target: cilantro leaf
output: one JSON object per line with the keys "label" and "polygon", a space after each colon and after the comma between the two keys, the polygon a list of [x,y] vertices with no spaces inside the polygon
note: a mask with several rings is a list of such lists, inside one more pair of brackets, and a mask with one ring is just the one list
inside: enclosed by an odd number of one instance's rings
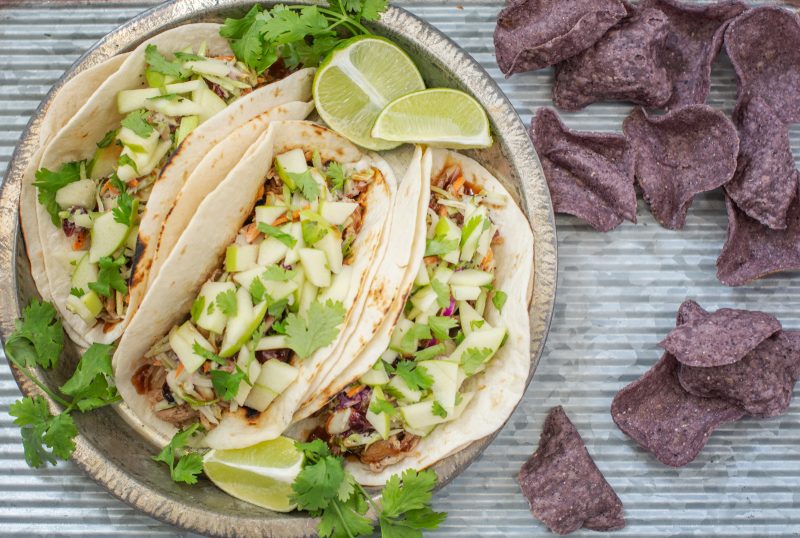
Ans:
{"label": "cilantro leaf", "polygon": [[304,220],[301,224],[303,239],[306,245],[313,245],[325,236],[329,231],[329,227],[317,221],[311,220]]}
{"label": "cilantro leaf", "polygon": [[73,401],[82,412],[97,408],[118,401],[119,397],[113,382],[112,356],[114,349],[112,345],[93,343],[83,354],[72,377],[61,387],[60,391],[73,397]]}
{"label": "cilantro leaf", "polygon": [[205,307],[205,296],[199,296],[193,303],[190,312],[192,322],[196,323],[199,318],[202,314],[203,310]]}
{"label": "cilantro leaf", "polygon": [[43,397],[24,397],[10,405],[9,414],[15,418],[14,423],[21,428],[21,433],[25,458],[28,465],[32,467],[40,467],[45,463],[56,464],[56,458],[67,460],[75,449],[74,438],[77,434],[77,429],[69,414],[65,413],[52,416]]}
{"label": "cilantro leaf", "polygon": [[470,323],[470,328],[471,330],[475,330],[481,328],[485,324],[485,320],[481,319],[475,319],[477,320],[472,320]]}
{"label": "cilantro leaf", "polygon": [[39,366],[45,368],[51,368],[57,365],[64,343],[64,339],[62,325],[52,304],[34,300],[22,311],[22,318],[15,322],[15,329],[6,341],[5,350],[8,357],[15,364],[22,367],[30,367]]}
{"label": "cilantro leaf", "polygon": [[100,141],[96,143],[96,146],[101,149],[109,146],[113,143],[116,138],[117,134],[117,130],[113,129],[106,133]]}
{"label": "cilantro leaf", "polygon": [[293,313],[287,316],[285,322],[285,328],[288,346],[301,358],[307,358],[315,351],[331,343],[339,333],[339,327],[343,322],[346,311],[341,302],[329,300],[324,303],[315,300],[310,305],[305,318]]}
{"label": "cilantro leaf", "polygon": [[440,308],[445,308],[449,307],[451,297],[450,290],[447,284],[445,284],[436,279],[432,279],[430,284],[437,297],[437,303]]}
{"label": "cilantro leaf", "polygon": [[233,317],[237,315],[238,306],[236,294],[235,290],[229,289],[217,295],[215,301],[218,308],[228,317]]}
{"label": "cilantro leaf", "polygon": [[446,239],[434,238],[426,241],[426,248],[424,256],[439,256],[452,251],[458,248],[459,240],[457,239]]}
{"label": "cilantro leaf", "polygon": [[222,366],[227,366],[227,361],[215,353],[203,347],[196,341],[192,344],[192,351],[199,356],[205,359],[216,363]]}
{"label": "cilantro leaf", "polygon": [[[198,431],[200,424],[196,423],[186,429],[176,433],[170,442],[164,447],[160,453],[152,458],[154,461],[166,463],[169,466],[172,479],[176,482],[184,482],[188,484],[196,483],[198,474],[202,471],[202,461],[201,458],[199,467],[196,462],[200,455],[196,453],[194,459],[191,454],[187,454],[180,458],[179,452],[187,446],[190,437]],[[179,468],[176,465],[176,459],[183,459],[189,457],[190,461]]]}
{"label": "cilantro leaf", "polygon": [[115,221],[130,227],[135,223],[138,209],[138,200],[134,198],[125,190],[121,190],[119,195],[116,200],[117,201],[117,205],[112,211]]}
{"label": "cilantro leaf", "polygon": [[311,174],[310,170],[306,170],[305,172],[299,173],[286,172],[290,179],[295,185],[297,190],[301,191],[306,200],[313,201],[318,199],[320,192],[320,187]]}
{"label": "cilantro leaf", "polygon": [[294,278],[296,274],[296,270],[288,270],[283,268],[278,265],[272,264],[274,265],[267,266],[261,276],[268,281],[274,281],[285,282]]}
{"label": "cilantro leaf", "polygon": [[395,350],[404,355],[410,355],[417,351],[419,340],[427,339],[431,339],[431,329],[425,324],[415,323],[402,337],[399,344]]}
{"label": "cilantro leaf", "polygon": [[369,518],[365,517],[368,507],[367,503],[363,495],[352,495],[345,503],[338,499],[331,501],[330,506],[322,513],[318,530],[319,536],[323,538],[345,538],[372,535],[374,528],[373,524]]}
{"label": "cilantro leaf", "polygon": [[181,457],[177,464],[171,471],[172,479],[177,482],[183,482],[191,485],[197,483],[199,474],[203,472],[203,458],[201,454],[197,453],[189,453]]}
{"label": "cilantro leaf", "polygon": [[369,411],[376,414],[385,413],[389,416],[393,416],[397,414],[398,410],[388,401],[380,398],[375,398],[371,403],[369,407]]}
{"label": "cilantro leaf", "polygon": [[79,298],[84,296],[86,292],[81,288],[72,287],[70,290],[70,295],[74,296]]}
{"label": "cilantro leaf", "polygon": [[480,215],[476,215],[467,220],[462,229],[461,237],[460,242],[460,246],[463,247],[467,240],[484,221],[483,217]]}
{"label": "cilantro leaf", "polygon": [[259,221],[257,225],[258,230],[268,236],[274,237],[288,247],[293,248],[296,243],[296,238],[278,228]]}
{"label": "cilantro leaf", "polygon": [[263,283],[259,277],[255,277],[251,282],[248,289],[254,302],[259,303],[265,298],[266,294],[266,289]]}
{"label": "cilantro leaf", "polygon": [[315,461],[321,457],[330,456],[330,451],[328,445],[320,439],[314,439],[313,441],[304,443],[299,442],[295,442],[296,449],[303,452],[308,459]]}
{"label": "cilantro leaf", "polygon": [[344,168],[340,163],[334,161],[329,163],[326,169],[326,176],[335,190],[342,191],[346,180],[346,176]]}
{"label": "cilantro leaf", "polygon": [[433,383],[433,379],[425,368],[414,361],[406,360],[400,360],[394,368],[395,375],[401,377],[412,390],[424,390],[430,388]]}
{"label": "cilantro leaf", "polygon": [[118,167],[129,166],[138,174],[138,167],[135,161],[128,155],[124,153],[121,153],[118,160]]}
{"label": "cilantro leaf", "polygon": [[414,353],[414,360],[418,361],[422,361],[432,359],[440,355],[444,355],[446,353],[446,349],[445,344],[439,343],[437,344],[426,348],[421,350]]}
{"label": "cilantro leaf", "polygon": [[145,109],[140,109],[130,112],[121,122],[122,127],[128,128],[141,138],[149,138],[154,131],[154,127],[146,120],[148,113]]}
{"label": "cilantro leaf", "polygon": [[378,20],[381,13],[388,7],[388,0],[363,0],[360,12],[361,17],[366,20]]}
{"label": "cilantro leaf", "polygon": [[121,256],[113,260],[110,256],[99,258],[98,264],[100,269],[98,273],[97,281],[88,284],[89,288],[99,294],[105,297],[111,297],[113,289],[123,294],[127,294],[127,284],[121,273],[121,267],[125,265],[126,259]]}
{"label": "cilantro leaf", "polygon": [[326,508],[337,496],[341,484],[345,479],[345,472],[341,460],[329,455],[316,455],[316,459],[310,464],[306,464],[296,478],[292,486],[294,493],[294,500],[300,509],[314,511]]}
{"label": "cilantro leaf", "polygon": [[55,173],[45,168],[36,171],[35,175],[36,181],[32,182],[38,191],[38,202],[43,205],[50,216],[54,226],[61,227],[61,220],[58,214],[60,210],[55,198],[58,190],[71,183],[81,180],[81,170],[85,165],[85,161],[74,161],[63,164]]}
{"label": "cilantro leaf", "polygon": [[256,3],[245,16],[240,19],[227,18],[220,30],[220,35],[228,40],[234,53],[238,59],[257,72],[261,73],[271,66],[278,58],[277,44],[267,42],[262,36],[265,21],[269,19],[269,15],[263,12],[263,7]]}
{"label": "cilantro leaf", "polygon": [[446,418],[448,414],[446,410],[443,407],[438,401],[434,401],[432,405],[432,412],[433,414],[442,418]]}
{"label": "cilantro leaf", "polygon": [[181,60],[176,60],[170,61],[160,53],[155,45],[150,44],[146,47],[145,54],[145,60],[150,70],[156,72],[179,79],[186,78],[188,74],[183,70]]}
{"label": "cilantro leaf", "polygon": [[500,290],[496,290],[493,295],[492,299],[492,303],[498,311],[502,311],[503,308],[507,300],[507,294]]}
{"label": "cilantro leaf", "polygon": [[483,365],[492,353],[491,348],[467,348],[461,356],[461,366],[467,376],[474,375]]}
{"label": "cilantro leaf", "polygon": [[[428,324],[434,337],[439,340],[447,340],[450,338],[449,331],[454,328],[457,326],[457,322],[455,318],[448,316],[430,316],[428,319]],[[449,305],[449,297],[448,299],[448,307]]]}
{"label": "cilantro leaf", "polygon": [[432,470],[419,471],[408,469],[399,477],[395,474],[387,481],[382,494],[382,509],[379,518],[383,536],[387,538],[402,537],[422,537],[421,529],[434,529],[445,520],[447,514],[434,512],[429,506],[436,481],[436,475]]}
{"label": "cilantro leaf", "polygon": [[240,384],[244,379],[247,374],[236,365],[236,372],[233,373],[217,369],[209,372],[214,389],[219,397],[225,401],[229,401],[236,397]]}

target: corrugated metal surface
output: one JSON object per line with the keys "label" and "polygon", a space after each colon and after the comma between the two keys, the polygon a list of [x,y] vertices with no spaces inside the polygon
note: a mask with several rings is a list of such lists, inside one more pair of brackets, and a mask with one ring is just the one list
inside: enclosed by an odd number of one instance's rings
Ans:
{"label": "corrugated metal surface", "polygon": [[[551,405],[564,404],[598,464],[625,503],[628,527],[618,535],[641,536],[685,535],[756,536],[800,535],[800,402],[782,417],[767,421],[745,420],[719,428],[697,460],[679,471],[665,467],[634,447],[615,427],[607,411],[614,393],[650,367],[660,355],[655,344],[673,324],[675,310],[684,297],[693,297],[706,307],[737,306],[773,311],[787,327],[800,328],[800,280],[779,276],[739,289],[724,288],[714,279],[714,263],[725,237],[726,218],[720,194],[710,194],[696,199],[683,232],[670,232],[658,226],[640,202],[639,225],[626,224],[610,234],[596,234],[571,217],[558,216],[560,267],[558,302],[547,348],[525,400],[500,436],[468,470],[436,496],[436,507],[451,514],[437,536],[547,536],[546,530],[532,519],[513,479],[521,463],[534,450],[544,416]],[[29,470],[24,463],[18,435],[6,412],[19,393],[4,361],[0,372],[0,535],[181,535],[178,531],[139,514],[104,492],[70,463],[46,470]],[[105,33],[147,7],[147,3],[0,7],[0,171],[4,171],[23,126],[49,87],[79,54]],[[492,35],[499,2],[468,3],[418,3],[408,6],[461,44],[498,79],[527,124],[535,108],[549,104],[550,70],[503,79],[493,59]],[[564,118],[571,127],[617,131],[629,107],[600,104]],[[715,67],[709,103],[730,112],[736,81],[727,59],[720,59]],[[792,130],[792,148],[800,161],[800,127]]]}

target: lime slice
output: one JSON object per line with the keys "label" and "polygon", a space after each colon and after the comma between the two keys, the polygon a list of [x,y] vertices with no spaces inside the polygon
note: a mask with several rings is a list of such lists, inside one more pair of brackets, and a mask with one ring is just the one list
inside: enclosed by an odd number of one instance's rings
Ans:
{"label": "lime slice", "polygon": [[303,455],[295,448],[293,439],[281,437],[246,448],[223,450],[211,450],[204,458],[204,472],[211,481],[221,489],[232,496],[255,505],[275,511],[286,512],[293,510],[297,506],[290,500],[293,493],[292,484],[303,466]]}
{"label": "lime slice", "polygon": [[419,91],[400,97],[389,104],[378,117],[371,132],[373,137],[396,142],[422,143],[434,146],[458,149],[487,147],[492,144],[488,119],[483,107],[472,97],[462,91],[446,88]]}
{"label": "lime slice", "polygon": [[422,78],[410,57],[400,48],[389,40],[374,36],[358,36],[344,42],[325,59],[317,70],[313,85],[313,92],[317,111],[325,122],[333,129],[357,144],[372,150],[384,150],[398,147],[399,143],[376,139],[369,135],[373,125],[380,112],[391,102],[399,97],[425,88]]}

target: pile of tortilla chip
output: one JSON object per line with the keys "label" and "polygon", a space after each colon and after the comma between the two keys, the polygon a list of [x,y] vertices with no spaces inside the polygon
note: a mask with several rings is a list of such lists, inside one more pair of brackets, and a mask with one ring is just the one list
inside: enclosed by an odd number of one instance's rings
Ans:
{"label": "pile of tortilla chip", "polygon": [[612,418],[621,430],[663,463],[676,467],[689,463],[698,455],[718,425],[737,420],[746,415],[759,418],[775,417],[788,409],[794,387],[800,376],[800,331],[784,331],[775,316],[762,312],[723,308],[711,314],[691,300],[687,300],[680,307],[677,317],[677,326],[659,345],[666,350],[660,361],[639,379],[621,390],[614,398],[611,409]]}
{"label": "pile of tortilla chip", "polygon": [[[498,63],[506,75],[554,65],[553,103],[559,108],[573,112],[598,101],[623,101],[668,111],[662,115],[637,107],[623,123],[624,139],[610,133],[581,133],[566,129],[553,110],[539,111],[532,122],[531,137],[542,162],[556,212],[573,214],[599,231],[609,231],[627,220],[636,223],[635,197],[630,196],[632,184],[637,184],[655,219],[667,229],[682,229],[695,195],[724,187],[729,219],[728,237],[717,262],[717,279],[733,287],[781,271],[800,270],[800,177],[789,142],[789,125],[800,122],[800,15],[780,7],[749,8],[738,0],[724,0],[713,4],[693,5],[674,0],[643,0],[637,4],[575,0],[513,0],[501,13],[495,35]],[[704,104],[710,88],[711,66],[724,44],[738,77],[738,95],[732,122],[720,111]],[[630,181],[629,166],[634,166],[634,182]]]}
{"label": "pile of tortilla chip", "polygon": [[570,533],[582,527],[599,531],[619,530],[625,526],[622,502],[600,472],[585,447],[581,437],[560,405],[550,410],[545,422],[537,450],[523,465],[518,475],[518,481],[533,514],[555,533],[562,535]]}

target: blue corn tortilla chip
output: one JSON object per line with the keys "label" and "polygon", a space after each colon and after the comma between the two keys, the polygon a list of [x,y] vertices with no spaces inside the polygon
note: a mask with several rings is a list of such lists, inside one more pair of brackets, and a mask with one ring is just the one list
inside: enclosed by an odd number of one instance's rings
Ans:
{"label": "blue corn tortilla chip", "polygon": [[571,57],[588,48],[604,35],[606,31],[625,16],[626,10],[621,0],[511,0],[498,16],[494,37],[494,42],[498,65],[505,75],[544,68]]}
{"label": "blue corn tortilla chip", "polygon": [[557,65],[553,93],[553,101],[558,108],[571,111],[578,110],[594,102],[606,100],[628,101],[650,107],[662,107],[668,102],[672,94],[672,84],[662,58],[662,54],[668,33],[668,20],[666,15],[656,9],[644,9],[628,5],[629,15],[605,34],[595,45],[576,56]]}
{"label": "blue corn tortilla chip", "polygon": [[586,449],[579,433],[571,422],[561,406],[557,406],[550,411],[545,421],[537,450],[523,465],[518,475],[518,482],[533,514],[555,533],[565,535],[583,527],[599,531],[619,530],[625,526],[622,502],[600,472]]}
{"label": "blue corn tortilla chip", "polygon": [[554,110],[540,107],[533,120],[531,127],[531,137],[540,159],[550,191],[555,212],[573,214],[600,231],[609,231],[626,219],[636,223],[636,195],[634,185],[634,160],[624,136],[607,133],[584,133],[571,131],[565,127]]}
{"label": "blue corn tortilla chip", "polygon": [[[704,367],[681,364],[678,375],[679,382],[686,391],[696,396],[708,398],[721,398],[742,409],[749,415],[762,418],[772,417],[782,414],[788,409],[795,384],[800,376],[800,331],[778,331],[761,342],[739,360],[726,364]],[[710,314],[693,301],[684,301],[679,311],[679,321],[696,327],[723,310]],[[726,329],[719,328],[735,338],[740,327],[731,325]],[[742,340],[747,342],[746,347],[750,345],[753,339],[742,333]]]}
{"label": "blue corn tortilla chip", "polygon": [[678,379],[679,362],[669,353],[664,353],[661,359],[643,376],[624,388],[614,397],[611,408],[611,416],[619,429],[664,464],[675,467],[680,467],[694,460],[706,444],[712,432],[721,424],[737,420],[744,415],[744,410],[720,398],[705,398],[692,395],[683,389]]}
{"label": "blue corn tortilla chip", "polygon": [[700,5],[683,3],[675,0],[642,0],[641,7],[658,9],[668,17],[668,33],[663,54],[664,63],[673,85],[672,96],[666,106],[671,107],[689,104],[701,104],[705,102],[709,91],[711,70],[712,65],[722,46],[724,32],[731,20],[746,10],[746,5],[737,1],[729,1]]}
{"label": "blue corn tortilla chip", "polygon": [[727,29],[725,36],[725,47],[737,74],[740,96],[747,94],[757,95],[767,103],[784,123],[800,122],[800,17],[797,13],[778,7],[760,7],[748,11],[736,18]]}
{"label": "blue corn tortilla chip", "polygon": [[738,207],[750,217],[773,229],[785,229],[788,209],[797,192],[800,174],[796,168],[790,145],[788,128],[766,102],[759,97],[746,95],[741,98],[733,114],[733,120],[738,129],[740,142],[736,173],[731,181],[724,186],[727,193]]}
{"label": "blue corn tortilla chip", "polygon": [[765,312],[723,308],[711,314],[707,314],[692,321],[681,324],[671,331],[659,345],[685,365],[699,367],[721,366],[739,361],[765,340],[781,330],[781,324],[775,317]]}
{"label": "blue corn tortilla chip", "polygon": [[728,218],[727,238],[716,263],[718,280],[727,286],[739,286],[774,273],[800,270],[800,200],[796,195],[787,212],[787,227],[783,230],[774,230],[749,217],[733,203],[730,197],[726,196],[726,203]]}
{"label": "blue corn tortilla chip", "polygon": [[639,107],[624,120],[623,129],[635,154],[636,176],[644,197],[657,221],[667,229],[680,229],[684,226],[687,213],[695,195],[718,188],[728,182],[735,173],[739,143],[735,127],[722,112],[706,105],[689,105],[673,110],[663,116],[650,116]]}

